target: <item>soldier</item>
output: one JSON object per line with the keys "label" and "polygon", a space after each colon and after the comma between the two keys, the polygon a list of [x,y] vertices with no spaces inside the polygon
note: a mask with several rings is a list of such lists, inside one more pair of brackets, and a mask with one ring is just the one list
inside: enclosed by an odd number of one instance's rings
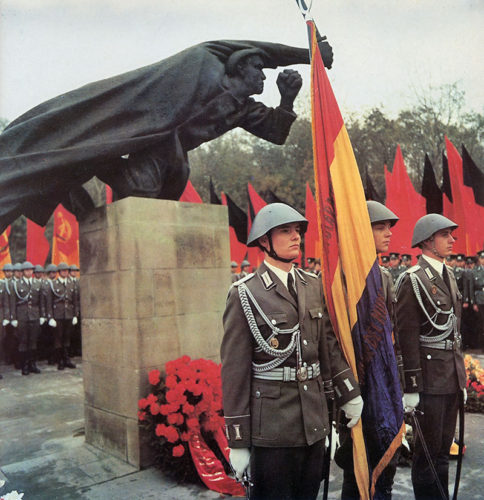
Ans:
{"label": "soldier", "polygon": [[243,260],[240,267],[241,268],[241,272],[238,275],[238,279],[236,280],[239,280],[245,277],[249,274],[250,270],[250,262],[247,260]]}
{"label": "soldier", "polygon": [[307,265],[305,269],[306,272],[312,272],[314,269],[315,263],[315,259],[310,257],[309,257],[305,260],[307,261]]}
{"label": "soldier", "polygon": [[454,268],[456,265],[457,254],[452,254],[448,256],[447,256],[445,260],[446,263],[448,267]]}
{"label": "soldier", "polygon": [[42,265],[38,264],[36,264],[34,270],[34,278],[39,280],[43,280],[45,276],[45,271]]}
{"label": "soldier", "polygon": [[63,370],[65,367],[70,368],[76,368],[75,364],[69,358],[68,351],[70,346],[72,326],[78,324],[78,301],[76,295],[76,286],[69,278],[69,267],[66,263],[62,262],[58,265],[59,278],[49,281],[46,290],[46,305],[48,321],[49,325],[54,328],[54,347],[58,364],[58,370]]}
{"label": "soldier", "polygon": [[231,263],[231,282],[233,283],[238,280],[238,275],[237,270],[238,266],[237,262],[233,261]]}
{"label": "soldier", "polygon": [[3,270],[5,278],[4,279],[5,294],[6,305],[4,305],[4,317],[1,325],[5,328],[5,338],[4,342],[5,350],[5,358],[6,364],[16,363],[17,351],[17,340],[15,336],[14,329],[10,322],[11,318],[10,313],[10,301],[11,285],[13,278],[13,266],[10,262],[4,265]]}
{"label": "soldier", "polygon": [[[411,412],[420,423],[423,439],[419,437],[414,426],[415,443],[412,467],[412,481],[416,500],[442,498],[439,488],[439,481],[448,499],[448,472],[449,450],[453,441],[459,404],[465,396],[466,375],[461,346],[460,326],[461,310],[461,297],[454,275],[444,263],[445,257],[451,253],[454,240],[451,233],[458,225],[440,214],[428,214],[417,221],[413,232],[412,247],[421,247],[422,253],[416,265],[407,270],[397,289],[395,309],[396,326],[403,356],[405,383],[404,403],[406,411]],[[426,457],[423,441],[427,447],[437,475],[438,481]],[[424,413],[413,413],[416,407]]]}
{"label": "soldier", "polygon": [[[44,336],[45,355],[49,365],[54,365],[57,361],[57,353],[54,348],[55,327],[50,326],[50,321],[45,325]],[[57,275],[57,266],[51,263],[46,266],[45,271],[46,277],[43,282],[42,288],[44,300],[46,304],[46,312],[47,310],[47,296],[50,291],[51,282],[56,279]]]}
{"label": "soldier", "polygon": [[[400,220],[395,214],[381,203],[374,201],[366,201],[377,255],[388,250],[392,234],[391,228]],[[354,472],[354,465],[352,456],[353,444],[350,432],[346,429],[340,428],[340,439],[341,445],[335,455],[335,461],[344,471],[341,500],[358,500],[360,497]],[[390,499],[398,460],[398,453],[395,453],[389,464],[382,472],[376,484],[375,498],[384,499]],[[385,267],[380,266],[385,303],[393,325],[393,311],[394,289],[393,280],[389,271]],[[375,467],[381,458],[369,444],[367,451],[371,466]],[[394,345],[399,372],[403,374],[402,358],[398,344],[396,341]]]}
{"label": "soldier", "polygon": [[400,254],[397,252],[390,252],[390,265],[388,269],[392,276],[393,282],[395,284],[399,277],[407,268],[401,264],[400,258]]}
{"label": "soldier", "polygon": [[34,265],[27,261],[22,264],[23,279],[13,281],[10,297],[11,324],[16,329],[16,333],[18,340],[18,349],[21,365],[22,375],[29,375],[29,373],[35,373],[39,375],[40,371],[36,364],[37,348],[37,344],[40,333],[40,328],[46,319],[45,309],[41,296],[41,285],[40,281],[33,278]]}
{"label": "soldier", "polygon": [[381,256],[381,264],[384,268],[388,269],[389,265],[389,257],[390,256],[385,255]]}
{"label": "soldier", "polygon": [[484,250],[477,253],[478,263],[472,270],[470,277],[470,293],[473,309],[477,316],[476,347],[480,349],[484,349]]}
{"label": "soldier", "polygon": [[402,254],[402,265],[406,268],[407,268],[411,267],[412,255],[410,254]]}
{"label": "soldier", "polygon": [[323,300],[322,283],[315,275],[294,268],[292,262],[299,254],[302,234],[307,230],[307,220],[291,207],[281,203],[273,203],[262,208],[255,218],[247,241],[247,246],[258,246],[265,252],[265,260],[256,271],[235,283],[229,291],[224,318],[224,336],[221,348],[223,397],[227,439],[230,449],[230,460],[238,478],[242,477],[250,462],[253,486],[250,497],[255,499],[316,498],[322,477],[325,438],[331,430],[324,390],[334,390],[337,402],[350,420],[348,427],[354,426],[360,417],[363,406],[359,388],[342,354],[330,324]]}
{"label": "soldier", "polygon": [[18,280],[22,279],[23,275],[22,268],[22,264],[20,263],[15,263],[13,266],[13,279],[18,281]]}
{"label": "soldier", "polygon": [[80,287],[78,274],[80,269],[76,264],[72,264],[69,268],[69,279],[75,284],[76,290],[77,309],[78,313],[78,319],[77,324],[72,326],[72,332],[70,352],[70,356],[81,356],[82,354],[81,322],[80,295]]}
{"label": "soldier", "polygon": [[[6,327],[10,322],[10,317],[9,296],[7,280],[7,272],[11,265],[12,264],[5,264],[3,269],[5,278],[0,280],[0,331],[1,333],[0,338],[5,354],[7,351],[7,344],[6,331]],[[4,378],[0,373],[0,379]]]}

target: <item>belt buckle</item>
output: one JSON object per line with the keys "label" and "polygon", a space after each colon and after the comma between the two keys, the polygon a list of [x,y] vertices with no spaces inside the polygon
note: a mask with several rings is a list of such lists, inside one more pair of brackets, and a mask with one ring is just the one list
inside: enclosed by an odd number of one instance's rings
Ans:
{"label": "belt buckle", "polygon": [[307,380],[308,376],[308,371],[306,366],[301,366],[301,367],[297,369],[297,374],[296,374],[298,381],[302,382]]}

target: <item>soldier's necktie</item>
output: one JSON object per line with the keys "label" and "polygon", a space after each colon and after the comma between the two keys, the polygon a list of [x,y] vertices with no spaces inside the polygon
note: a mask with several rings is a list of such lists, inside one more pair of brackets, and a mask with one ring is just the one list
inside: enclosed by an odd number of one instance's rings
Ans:
{"label": "soldier's necktie", "polygon": [[442,276],[443,280],[447,287],[450,293],[451,288],[450,285],[450,280],[448,272],[445,263],[443,267]]}
{"label": "soldier's necktie", "polygon": [[290,293],[294,299],[297,304],[297,294],[293,277],[291,273],[289,273],[288,276],[288,289]]}

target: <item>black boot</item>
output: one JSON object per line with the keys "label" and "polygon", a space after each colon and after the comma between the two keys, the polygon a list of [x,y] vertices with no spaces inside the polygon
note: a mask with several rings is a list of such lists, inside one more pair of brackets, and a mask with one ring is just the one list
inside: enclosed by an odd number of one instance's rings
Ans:
{"label": "black boot", "polygon": [[64,370],[65,366],[64,356],[63,355],[62,349],[57,349],[57,355],[58,365],[57,369],[60,370]]}
{"label": "black boot", "polygon": [[30,371],[29,370],[29,363],[28,352],[19,352],[19,357],[21,361],[21,367],[22,365],[21,371],[22,375],[29,375]]}
{"label": "black boot", "polygon": [[68,355],[68,349],[66,348],[65,347],[63,352],[64,354],[64,363],[65,367],[73,369],[77,367],[76,366],[70,359]]}
{"label": "black boot", "polygon": [[40,369],[37,367],[36,362],[36,351],[31,351],[29,365],[29,369],[30,373],[34,373],[39,374],[41,373]]}

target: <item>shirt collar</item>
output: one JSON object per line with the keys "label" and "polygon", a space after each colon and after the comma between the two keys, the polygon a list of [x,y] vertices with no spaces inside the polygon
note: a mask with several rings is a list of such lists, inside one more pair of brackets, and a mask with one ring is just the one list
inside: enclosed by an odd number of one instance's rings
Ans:
{"label": "shirt collar", "polygon": [[264,263],[282,282],[286,287],[287,289],[288,283],[288,277],[289,273],[292,275],[295,284],[295,276],[294,265],[289,272],[283,270],[271,264],[269,264],[265,259]]}
{"label": "shirt collar", "polygon": [[439,274],[442,278],[443,268],[444,265],[443,262],[439,260],[429,256],[422,254],[422,256]]}

